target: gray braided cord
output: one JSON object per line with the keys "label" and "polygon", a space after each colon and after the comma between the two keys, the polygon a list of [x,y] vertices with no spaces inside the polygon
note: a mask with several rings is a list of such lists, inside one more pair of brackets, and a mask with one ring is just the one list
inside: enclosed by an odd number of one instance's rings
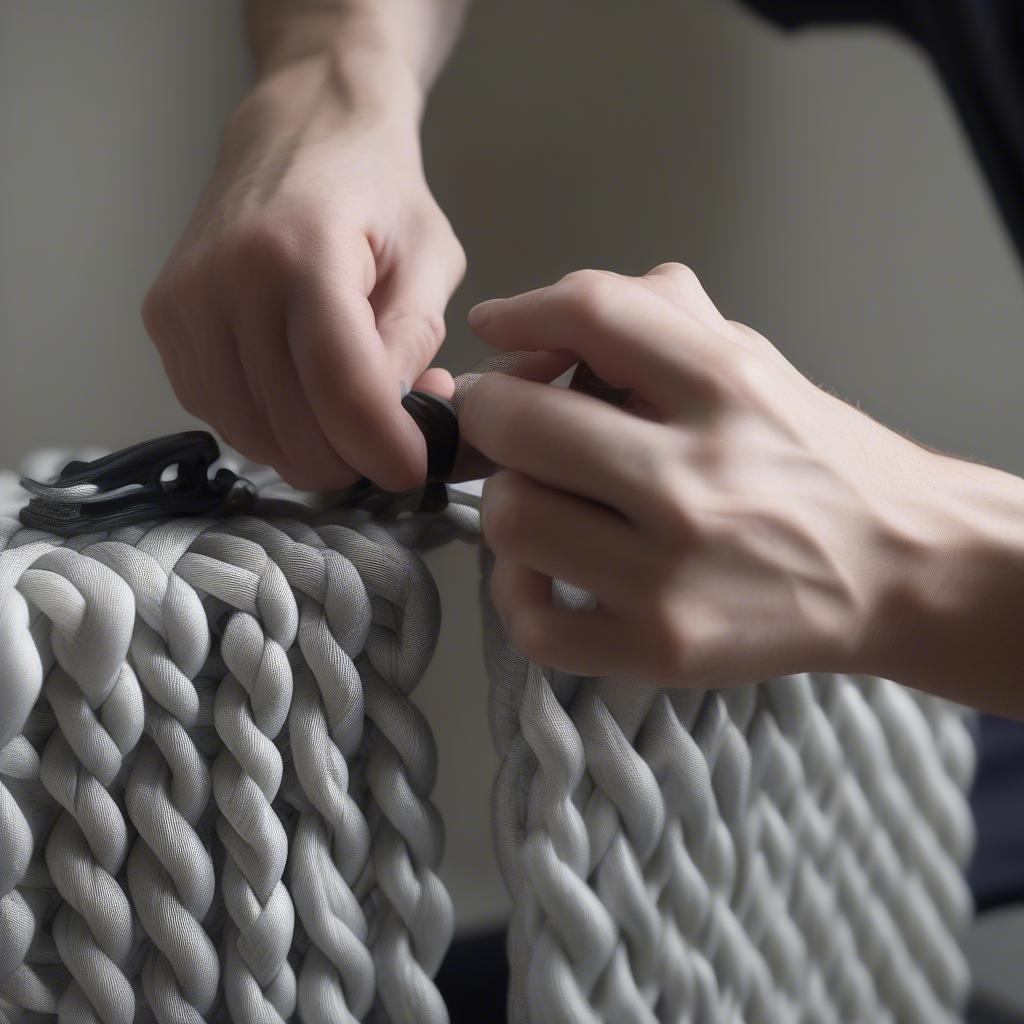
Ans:
{"label": "gray braided cord", "polygon": [[129,889],[142,925],[152,943],[143,968],[142,983],[150,1007],[159,1021],[201,1022],[215,1002],[220,975],[217,951],[202,926],[215,896],[215,875],[208,844],[196,830],[209,805],[212,789],[210,766],[191,736],[201,718],[209,718],[213,707],[202,708],[202,696],[194,681],[210,654],[210,632],[201,598],[174,570],[180,557],[210,524],[195,520],[156,526],[135,546],[117,540],[91,546],[90,553],[119,573],[130,585],[136,600],[137,620],[130,651],[146,694],[146,738],[141,744],[124,792],[127,808],[138,835],[126,867]]}
{"label": "gray braided cord", "polygon": [[[962,870],[974,836],[965,796],[975,755],[961,710],[879,679],[799,676],[726,691],[658,690],[633,681],[576,679],[531,664],[511,649],[485,592],[491,558],[484,553],[485,653],[492,684],[492,728],[502,761],[493,804],[498,856],[514,902],[508,940],[511,977],[509,1016],[515,1022],[581,1021],[956,1022],[969,980],[957,939],[970,914]],[[585,599],[557,585],[556,597],[581,604]]]}
{"label": "gray braided cord", "polygon": [[[67,1019],[126,1019],[124,1010],[102,1004],[100,983],[132,981],[140,1020],[280,1020],[444,1021],[447,1014],[431,980],[451,934],[451,904],[435,873],[444,833],[429,797],[437,762],[428,727],[407,697],[430,659],[437,633],[437,591],[419,560],[398,542],[425,544],[478,532],[475,502],[465,495],[442,516],[401,520],[388,532],[356,516],[347,522],[248,519],[134,528],[112,537],[74,538],[59,557],[115,573],[131,600],[133,632],[110,672],[134,671],[145,695],[145,737],[124,753],[108,792],[139,830],[126,861],[128,895],[147,941],[118,963],[99,945],[107,919],[90,903],[80,939],[85,958],[68,948],[64,891],[37,856],[41,846],[58,865],[66,841],[52,836],[69,812],[40,784],[49,743],[80,734],[52,712],[47,694],[68,673],[56,652],[60,602],[21,580],[56,547],[55,539],[0,523],[0,599],[14,608],[0,634],[0,667],[15,681],[17,725],[0,748],[0,823],[15,855],[1,881],[0,1011],[17,1020],[21,1009],[52,1013],[61,999]],[[531,665],[510,648],[485,594],[485,651],[492,682],[492,727],[502,761],[493,799],[497,853],[512,896],[510,1016],[514,1021],[955,1021],[967,982],[956,938],[969,910],[961,869],[972,839],[964,792],[972,774],[973,746],[957,709],[879,680],[800,676],[725,692],[665,691],[623,680],[582,680]],[[96,779],[110,772],[84,740],[72,749]],[[560,600],[583,605],[587,596],[559,587]],[[185,871],[183,854],[210,867]],[[79,814],[92,827],[97,810]]]}
{"label": "gray braided cord", "polygon": [[382,1016],[398,1024],[448,1021],[447,1009],[432,980],[450,943],[454,922],[451,900],[437,873],[444,842],[443,824],[428,796],[436,782],[437,753],[428,724],[408,696],[423,676],[436,645],[441,614],[436,585],[422,561],[381,528],[366,522],[357,531],[332,525],[320,529],[325,541],[350,558],[367,585],[374,612],[365,650],[358,660],[363,682],[366,717],[373,730],[364,767],[375,889],[370,911],[371,927],[370,943],[378,976],[377,995]]}
{"label": "gray braided cord", "polygon": [[218,810],[216,833],[225,851],[220,883],[230,922],[223,937],[222,964],[226,1003],[234,1019],[277,1024],[293,1015],[296,999],[294,974],[288,959],[294,932],[294,905],[283,881],[288,845],[284,827],[273,806],[282,782],[284,762],[276,739],[285,725],[292,698],[292,670],[287,654],[295,639],[299,621],[295,598],[280,569],[258,545],[224,531],[210,531],[198,537],[176,568],[187,583],[222,602],[226,609],[220,628],[220,652],[228,670],[217,690],[213,716],[223,747],[212,765],[213,794]]}
{"label": "gray braided cord", "polygon": [[[61,541],[0,519],[0,599],[14,607],[0,654],[16,712],[1,759],[5,832],[14,851],[2,921],[13,941],[5,958],[1,1010],[14,1021],[24,1013],[62,1013],[62,1019],[217,1020],[318,1020],[447,1021],[446,1010],[431,980],[451,938],[451,901],[436,875],[444,834],[429,795],[437,769],[430,729],[407,698],[431,659],[440,620],[436,589],[423,564],[387,533],[366,523],[315,528],[293,519],[247,519],[218,524],[192,519]],[[30,575],[43,558],[83,562],[102,584],[114,579],[123,613],[120,648],[105,654],[136,680],[136,735],[115,775],[104,764],[105,800],[124,810],[137,830],[121,857],[134,942],[120,973],[88,951],[86,935],[62,944],[50,937],[68,911],[62,890],[42,871],[51,896],[33,903],[27,883],[40,841],[59,858],[68,843],[45,824],[61,808],[44,789],[45,807],[33,809],[19,775],[31,780],[36,748],[62,737],[46,696],[62,667]],[[72,1001],[83,960],[99,1006],[82,1012]],[[92,609],[87,594],[77,602],[84,617],[109,612],[101,598]],[[439,535],[431,524],[404,524],[410,538]],[[46,606],[59,619],[59,606],[63,591]],[[98,814],[90,804],[83,815],[89,825]],[[295,930],[292,897],[302,922]]]}
{"label": "gray braided cord", "polygon": [[[37,540],[12,549],[9,539],[17,535],[16,524],[0,519],[0,550],[7,549],[0,570],[0,673],[6,704],[0,723],[0,827],[4,855],[0,861],[0,998],[39,1012],[53,1012],[56,1007],[56,993],[26,961],[39,935],[39,918],[46,900],[33,900],[30,876],[39,833],[33,829],[33,813],[25,805],[30,801],[45,808],[50,801],[41,784],[39,750],[23,735],[42,689],[43,680],[52,660],[51,648],[44,643],[46,618],[17,587],[22,575],[50,546]],[[48,871],[36,860],[36,872],[44,890],[53,888]]]}
{"label": "gray braided cord", "polygon": [[365,646],[372,619],[371,601],[358,571],[343,554],[327,546],[316,532],[308,528],[295,539],[276,525],[249,518],[235,521],[234,529],[262,545],[300,596],[298,642],[305,664],[296,670],[295,691],[290,714],[291,769],[287,797],[299,813],[289,856],[289,885],[309,941],[298,978],[298,1009],[303,1020],[312,1024],[363,1020],[374,1003],[376,981],[372,955],[367,945],[368,924],[357,894],[367,877],[371,837],[363,812],[351,795],[349,762],[357,755],[363,736],[363,685],[354,658]]}
{"label": "gray braided cord", "polygon": [[133,990],[127,972],[136,929],[129,900],[117,879],[128,853],[129,833],[121,808],[109,791],[141,736],[143,721],[142,697],[136,677],[126,658],[134,620],[134,606],[128,586],[114,573],[72,549],[56,547],[39,555],[21,575],[17,587],[51,620],[50,644],[55,662],[45,679],[44,693],[58,724],[42,750],[38,776],[49,794],[62,808],[45,841],[46,866],[63,901],[52,922],[52,936],[72,978],[60,997],[59,1010],[69,1019],[131,1021],[134,1008]]}

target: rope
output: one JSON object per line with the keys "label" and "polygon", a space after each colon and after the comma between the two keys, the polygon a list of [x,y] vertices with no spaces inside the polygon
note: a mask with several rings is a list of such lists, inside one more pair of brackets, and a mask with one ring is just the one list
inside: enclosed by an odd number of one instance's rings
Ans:
{"label": "rope", "polygon": [[[450,487],[446,510],[375,523],[366,513],[332,511],[320,496],[296,495],[242,466],[262,491],[259,512],[226,520],[178,519],[61,540],[7,518],[25,499],[8,474],[0,474],[0,974],[0,1020],[210,1022],[443,1024],[449,1017],[433,980],[453,934],[452,902],[439,876],[444,826],[431,800],[438,759],[431,731],[411,696],[432,658],[441,619],[436,585],[415,551],[479,535],[479,486]],[[801,675],[728,691],[667,690],[632,680],[579,678],[531,664],[510,646],[487,595],[490,553],[481,550],[485,661],[491,682],[491,728],[501,761],[492,804],[496,855],[511,895],[509,1016],[516,1022],[957,1022],[969,980],[957,940],[971,912],[962,870],[973,840],[965,794],[973,772],[973,745],[961,710],[879,679]],[[26,469],[39,480],[53,477],[68,453],[41,452]],[[556,583],[556,600],[582,609],[590,596]]]}
{"label": "rope", "polygon": [[[874,678],[799,676],[726,691],[663,690],[632,681],[576,679],[530,664],[510,647],[495,612],[485,603],[485,652],[492,683],[492,728],[502,759],[494,802],[497,855],[515,903],[507,942],[511,971],[509,1016],[513,1022],[656,1021],[833,1021],[956,1022],[970,983],[958,940],[971,912],[962,872],[974,835],[964,795],[975,756],[962,711],[944,702]],[[568,605],[586,600],[557,584],[555,596]]]}

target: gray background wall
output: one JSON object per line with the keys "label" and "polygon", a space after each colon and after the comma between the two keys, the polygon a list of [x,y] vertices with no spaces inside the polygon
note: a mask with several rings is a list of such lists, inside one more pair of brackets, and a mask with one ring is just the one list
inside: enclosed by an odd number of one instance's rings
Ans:
{"label": "gray background wall", "polygon": [[[424,132],[429,175],[469,253],[470,273],[452,304],[443,364],[461,371],[484,353],[462,324],[467,306],[485,296],[515,292],[587,264],[636,273],[669,258],[690,263],[728,316],[755,325],[813,378],[923,441],[1024,472],[1019,391],[1024,375],[1024,298],[1019,271],[958,127],[930,70],[916,52],[890,36],[868,31],[818,32],[785,38],[725,0],[665,2],[478,0],[457,55],[436,89]],[[46,3],[0,1],[0,464],[13,465],[31,448],[51,444],[120,444],[190,425],[175,404],[142,329],[137,310],[210,169],[224,116],[244,88],[247,72],[238,3],[201,0],[52,0]],[[490,853],[486,806],[493,766],[479,653],[473,554],[464,548],[433,555],[447,612],[441,647],[421,694],[443,752],[437,798],[450,827],[446,873],[465,925],[499,917],[506,905]]]}

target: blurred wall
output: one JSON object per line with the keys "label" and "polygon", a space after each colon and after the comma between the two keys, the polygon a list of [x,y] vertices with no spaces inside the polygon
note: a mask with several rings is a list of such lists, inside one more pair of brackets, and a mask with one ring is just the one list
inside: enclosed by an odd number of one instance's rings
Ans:
{"label": "blurred wall", "polygon": [[[471,269],[450,310],[450,336],[441,361],[458,372],[484,353],[462,324],[469,304],[488,295],[508,294],[589,264],[637,273],[670,258],[690,263],[727,316],[755,325],[813,378],[928,443],[1024,472],[1019,391],[1024,375],[1024,301],[1019,272],[976,169],[928,66],[901,41],[873,31],[832,31],[785,37],[724,0],[623,4],[617,0],[477,2],[464,41],[434,94],[425,129],[428,172],[469,253]],[[243,88],[247,73],[238,3],[201,0],[51,0],[43,4],[0,0],[0,464],[13,465],[33,446],[90,443],[114,446],[190,425],[176,406],[138,319],[140,300],[179,231],[212,161],[224,116]],[[438,733],[442,767],[437,797],[450,829],[445,873],[465,925],[500,916],[506,904],[490,851],[487,803],[495,762],[487,729],[473,551],[459,549],[431,555],[444,598],[445,624],[438,657],[422,688],[422,702]]]}

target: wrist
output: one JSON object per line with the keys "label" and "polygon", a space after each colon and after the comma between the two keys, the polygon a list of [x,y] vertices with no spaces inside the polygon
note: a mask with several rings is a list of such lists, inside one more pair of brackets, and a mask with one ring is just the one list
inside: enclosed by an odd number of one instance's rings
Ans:
{"label": "wrist", "polygon": [[405,40],[401,22],[378,0],[338,0],[334,3],[306,3],[296,0],[282,6],[278,0],[249,0],[249,28],[256,73],[255,92],[284,93],[320,88],[347,110],[404,110],[418,118],[430,83]]}
{"label": "wrist", "polygon": [[1017,636],[1024,626],[1024,481],[1005,472],[920,448],[920,475],[911,475],[910,482],[918,484],[904,506],[899,529],[891,543],[895,572],[875,620],[875,639],[866,671],[979,707],[1018,715],[1024,710],[1024,687],[1017,686],[1021,673]]}
{"label": "wrist", "polygon": [[290,0],[286,5],[277,0],[248,0],[249,33],[258,79],[266,78],[284,67],[318,56],[334,66],[335,76],[345,92],[360,93],[367,82],[372,90],[383,80],[401,92],[414,94],[420,108],[459,35],[468,0],[452,0],[414,5],[386,0]]}
{"label": "wrist", "polygon": [[315,102],[325,113],[363,116],[374,119],[397,118],[418,126],[425,102],[425,95],[418,81],[401,56],[367,41],[355,41],[348,37],[332,44],[324,42],[317,49],[298,53],[266,65],[258,77],[249,96],[276,109]]}

